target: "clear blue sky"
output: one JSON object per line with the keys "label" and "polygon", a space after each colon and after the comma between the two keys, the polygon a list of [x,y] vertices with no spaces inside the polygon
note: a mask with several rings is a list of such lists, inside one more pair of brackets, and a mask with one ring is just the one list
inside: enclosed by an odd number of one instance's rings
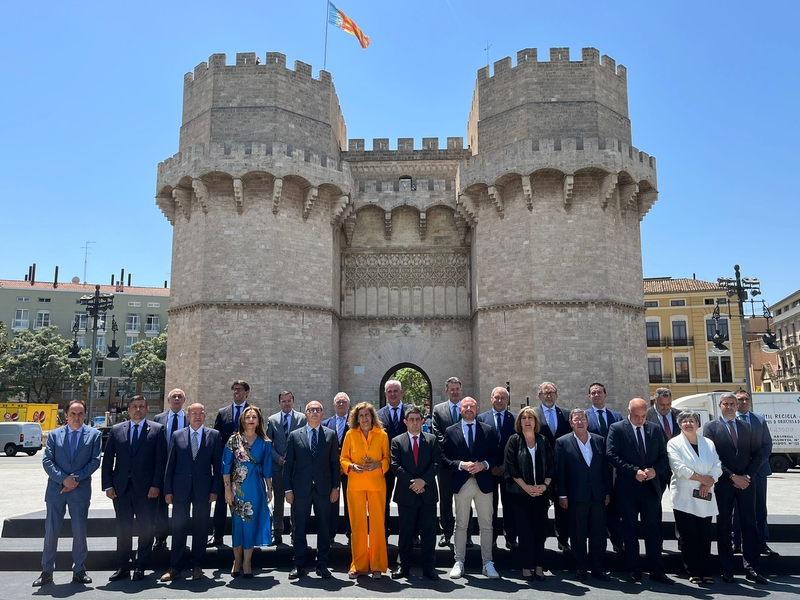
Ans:
{"label": "clear blue sky", "polygon": [[[593,46],[627,67],[634,146],[658,158],[659,200],[642,223],[644,276],[696,277],[709,280],[733,275],[733,264],[740,263],[745,276],[761,278],[765,300],[772,303],[800,288],[797,253],[800,77],[797,43],[800,32],[800,4],[795,0],[768,2],[634,2],[435,0],[339,0],[338,5],[373,39],[370,48],[362,51],[354,37],[330,28],[326,68],[333,75],[350,138],[414,137],[419,146],[422,137],[466,136],[466,125],[477,69],[490,63],[532,46],[546,59],[549,47],[571,47],[572,60],[579,60],[581,47]],[[123,267],[137,285],[162,285],[170,270],[171,228],[154,203],[157,163],[177,152],[184,74],[216,52],[226,53],[231,64],[236,52],[283,52],[290,66],[296,59],[312,64],[315,77],[323,64],[326,0],[224,4],[206,0],[121,3],[46,0],[42,3],[8,3],[0,21],[0,132],[0,200],[3,218],[0,239],[0,278],[21,279],[35,261],[39,279],[50,279],[57,264],[61,280],[83,275],[85,241],[92,241],[87,280],[104,283]]]}

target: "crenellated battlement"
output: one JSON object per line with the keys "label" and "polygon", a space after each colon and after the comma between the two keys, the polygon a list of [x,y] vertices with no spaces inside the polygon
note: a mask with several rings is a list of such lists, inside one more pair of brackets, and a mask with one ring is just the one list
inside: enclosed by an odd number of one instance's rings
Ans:
{"label": "crenellated battlement", "polygon": [[[263,63],[255,52],[236,53],[235,64],[227,65],[227,57],[225,53],[216,53],[211,55],[208,61],[203,61],[196,66],[193,72],[187,72],[184,76],[184,86],[190,86],[210,75],[217,69],[238,69],[242,68],[257,69],[261,72],[278,69],[313,79],[312,65],[298,60],[294,61],[294,70],[286,68],[286,55],[278,52],[267,52]],[[317,80],[323,83],[331,83],[331,73],[320,69]]]}
{"label": "crenellated battlement", "polygon": [[344,159],[355,162],[382,160],[416,160],[432,158],[461,160],[469,155],[469,151],[464,149],[464,142],[463,137],[446,137],[446,147],[441,148],[439,137],[426,137],[421,139],[421,147],[415,148],[415,138],[397,138],[395,149],[390,149],[390,138],[373,138],[371,150],[366,150],[366,140],[362,138],[349,139],[347,152],[342,155]]}
{"label": "crenellated battlement", "polygon": [[597,49],[590,47],[582,48],[581,61],[570,61],[570,48],[550,48],[548,61],[539,60],[537,48],[529,48],[518,51],[516,56],[517,62],[516,66],[512,66],[512,57],[506,57],[494,62],[494,70],[492,75],[488,65],[478,70],[477,77],[479,82],[488,80],[495,76],[519,69],[542,68],[559,68],[565,63],[590,67],[596,67],[607,70],[610,74],[614,74],[623,81],[627,81],[627,68],[622,65],[617,66],[615,60],[607,55],[601,55]]}

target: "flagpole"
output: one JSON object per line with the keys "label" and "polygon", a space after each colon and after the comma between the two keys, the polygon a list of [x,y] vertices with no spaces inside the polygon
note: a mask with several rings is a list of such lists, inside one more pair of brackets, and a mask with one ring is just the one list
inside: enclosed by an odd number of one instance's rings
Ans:
{"label": "flagpole", "polygon": [[327,50],[328,29],[329,21],[329,0],[326,0],[326,12],[325,23],[326,21],[325,34],[324,56],[323,65],[323,70],[326,70]]}

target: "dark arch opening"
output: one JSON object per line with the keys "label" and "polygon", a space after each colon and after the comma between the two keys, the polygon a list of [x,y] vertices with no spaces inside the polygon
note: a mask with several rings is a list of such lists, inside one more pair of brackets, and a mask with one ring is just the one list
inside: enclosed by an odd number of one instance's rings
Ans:
{"label": "dark arch opening", "polygon": [[[417,365],[412,363],[405,362],[399,363],[387,371],[382,378],[378,392],[379,397],[378,402],[378,407],[383,407],[386,403],[385,397],[383,392],[385,384],[388,380],[395,378],[397,372],[403,369],[411,369],[421,374],[422,378],[427,385],[427,398],[426,402],[428,407],[427,413],[425,407],[420,407],[424,414],[429,414],[432,401],[432,389],[431,381],[426,372]],[[407,401],[404,395],[404,402],[408,402]]]}

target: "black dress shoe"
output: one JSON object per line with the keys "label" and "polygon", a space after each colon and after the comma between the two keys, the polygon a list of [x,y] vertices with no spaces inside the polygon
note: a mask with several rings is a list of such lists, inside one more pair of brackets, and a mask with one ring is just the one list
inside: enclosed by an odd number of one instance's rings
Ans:
{"label": "black dress shoe", "polygon": [[631,572],[625,581],[629,583],[636,583],[641,582],[642,578],[642,573],[637,571],[633,572]]}
{"label": "black dress shoe", "polygon": [[154,551],[162,550],[167,548],[167,545],[166,540],[158,540],[154,542],[152,549]]}
{"label": "black dress shoe", "polygon": [[733,554],[742,554],[742,546],[740,545],[734,545],[733,544],[732,549]]}
{"label": "black dress shoe", "polygon": [[315,571],[318,576],[324,579],[331,579],[332,575],[329,569],[326,566],[320,565],[316,567]]}
{"label": "black dress shoe", "polygon": [[559,541],[558,544],[558,550],[564,553],[571,553],[571,548],[567,541],[563,541],[565,542]]}
{"label": "black dress shoe", "polygon": [[581,581],[585,581],[587,578],[587,571],[582,569],[578,569],[576,575],[576,580]]}
{"label": "black dress shoe", "polygon": [[435,570],[431,569],[432,570],[423,570],[422,575],[423,573],[423,577],[427,578],[429,580],[434,581],[438,581],[440,580],[440,576],[438,574]]}
{"label": "black dress shoe", "polygon": [[293,567],[288,577],[291,580],[295,580],[303,577],[306,573],[304,568]]}
{"label": "black dress shoe", "polygon": [[674,585],[675,582],[664,573],[650,573],[650,580],[658,582],[663,584],[670,585]]}
{"label": "black dress shoe", "polygon": [[92,580],[90,576],[85,571],[80,571],[73,574],[72,582],[76,583],[87,584],[91,584]]}
{"label": "black dress shoe", "polygon": [[206,545],[206,547],[218,547],[222,545],[223,544],[223,540],[222,538],[218,538],[210,537]]}
{"label": "black dress shoe", "polygon": [[624,552],[624,548],[622,545],[616,546],[618,545],[612,545],[612,549],[615,553],[620,554],[621,554]]}
{"label": "black dress shoe", "polygon": [[611,581],[612,579],[610,573],[600,570],[591,570],[591,576],[596,579],[603,581]]}
{"label": "black dress shoe", "polygon": [[130,571],[126,569],[120,568],[112,574],[108,579],[110,581],[116,581],[124,579],[130,579]]}
{"label": "black dress shoe", "polygon": [[144,569],[140,569],[138,568],[134,570],[132,578],[133,581],[140,581],[144,579],[145,575]]}
{"label": "black dress shoe", "polygon": [[512,550],[518,549],[518,542],[514,540],[507,538],[506,537],[505,544],[507,549]]}
{"label": "black dress shoe", "polygon": [[438,541],[438,547],[447,547],[450,543],[450,537],[444,534],[442,535],[441,535]]}
{"label": "black dress shoe", "polygon": [[735,579],[733,575],[731,574],[724,574],[722,577],[723,582],[730,584],[734,583]]}
{"label": "black dress shoe", "polygon": [[533,574],[533,578],[537,581],[544,581],[546,580],[546,576],[543,574],[538,574],[534,572]]}
{"label": "black dress shoe", "polygon": [[249,573],[243,573],[242,575],[243,579],[251,579],[253,578],[253,574],[252,571]]}
{"label": "black dress shoe", "polygon": [[766,557],[769,556],[779,556],[779,553],[773,550],[768,546],[766,545],[765,544],[760,553],[761,555]]}
{"label": "black dress shoe", "polygon": [[767,584],[769,583],[767,579],[752,569],[748,570],[746,575],[746,579],[754,582],[758,584]]}
{"label": "black dress shoe", "polygon": [[42,572],[38,578],[33,582],[32,587],[40,587],[49,584],[53,583],[53,577],[52,573],[48,572]]}
{"label": "black dress shoe", "polygon": [[410,573],[410,569],[404,568],[402,566],[398,566],[395,570],[391,572],[391,576],[392,580],[404,578],[408,578]]}

